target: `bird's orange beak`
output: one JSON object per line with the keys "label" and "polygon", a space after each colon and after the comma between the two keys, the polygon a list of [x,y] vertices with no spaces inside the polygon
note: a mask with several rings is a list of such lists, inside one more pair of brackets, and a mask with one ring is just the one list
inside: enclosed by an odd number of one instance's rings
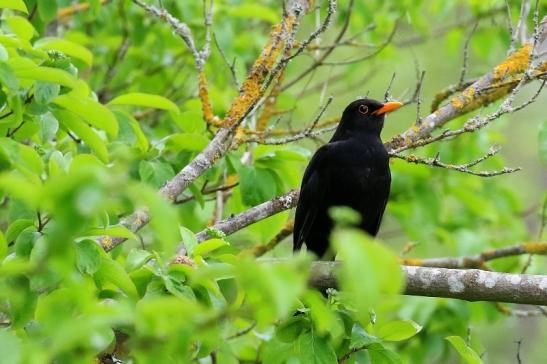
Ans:
{"label": "bird's orange beak", "polygon": [[388,102],[384,103],[382,107],[371,114],[375,115],[381,115],[395,110],[403,106],[403,103],[394,101],[392,102]]}

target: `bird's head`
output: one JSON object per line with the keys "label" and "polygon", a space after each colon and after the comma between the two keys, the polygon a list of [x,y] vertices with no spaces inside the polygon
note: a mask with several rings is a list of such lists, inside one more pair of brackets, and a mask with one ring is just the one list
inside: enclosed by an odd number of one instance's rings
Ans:
{"label": "bird's head", "polygon": [[353,135],[362,134],[371,134],[379,136],[384,124],[385,114],[400,108],[403,104],[395,101],[383,103],[372,99],[365,98],[356,100],[349,104],[344,111],[339,125],[334,135],[332,140],[336,140]]}

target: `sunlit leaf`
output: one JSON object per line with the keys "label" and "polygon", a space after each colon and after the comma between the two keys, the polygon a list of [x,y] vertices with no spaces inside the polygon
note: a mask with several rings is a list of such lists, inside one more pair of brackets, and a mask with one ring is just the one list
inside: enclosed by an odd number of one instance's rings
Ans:
{"label": "sunlit leaf", "polygon": [[197,239],[192,231],[188,229],[183,226],[180,226],[179,228],[183,243],[187,253],[189,256],[193,255],[194,248],[198,245],[198,243]]}
{"label": "sunlit leaf", "polygon": [[220,239],[211,239],[202,242],[193,248],[193,255],[200,256],[205,256],[214,251],[225,246],[229,245],[229,243],[224,240]]}
{"label": "sunlit leaf", "polygon": [[67,95],[61,95],[53,100],[54,103],[74,113],[93,126],[99,129],[106,131],[111,137],[116,137],[118,130],[118,123],[112,112],[107,108],[101,104],[93,100]]}
{"label": "sunlit leaf", "polygon": [[67,55],[78,59],[84,62],[87,66],[91,66],[93,62],[93,54],[86,48],[78,44],[65,39],[49,37],[39,39],[35,44],[36,49],[52,50],[56,50],[62,52]]}
{"label": "sunlit leaf", "polygon": [[13,32],[18,35],[18,37],[28,42],[35,35],[36,31],[30,22],[26,18],[18,16],[10,16],[5,20]]}
{"label": "sunlit leaf", "polygon": [[0,0],[0,8],[7,8],[21,11],[28,14],[28,11],[26,6],[23,0]]}
{"label": "sunlit leaf", "polygon": [[137,93],[130,93],[118,96],[109,102],[109,105],[131,105],[147,107],[152,108],[162,109],[172,111],[178,113],[179,111],[178,106],[168,99],[162,96],[153,94]]}
{"label": "sunlit leaf", "polygon": [[421,326],[410,320],[403,320],[401,321],[395,321],[389,322],[382,326],[377,329],[377,336],[381,339],[387,341],[400,341],[405,340],[410,338],[419,332],[422,328]]}

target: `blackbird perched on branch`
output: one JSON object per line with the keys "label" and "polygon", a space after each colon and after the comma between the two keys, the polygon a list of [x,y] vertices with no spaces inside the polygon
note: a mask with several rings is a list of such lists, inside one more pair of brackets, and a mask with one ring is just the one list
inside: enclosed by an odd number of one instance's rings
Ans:
{"label": "blackbird perched on branch", "polygon": [[293,242],[295,251],[300,249],[305,241],[307,248],[322,258],[329,248],[329,236],[334,225],[329,215],[329,209],[334,206],[347,206],[361,214],[360,228],[372,236],[376,236],[386,205],[390,190],[391,176],[389,166],[389,157],[380,137],[384,122],[385,114],[402,106],[401,102],[389,102],[383,103],[370,99],[358,99],[347,106],[343,113],[338,127],[329,143],[319,148],[305,170],[295,217]]}

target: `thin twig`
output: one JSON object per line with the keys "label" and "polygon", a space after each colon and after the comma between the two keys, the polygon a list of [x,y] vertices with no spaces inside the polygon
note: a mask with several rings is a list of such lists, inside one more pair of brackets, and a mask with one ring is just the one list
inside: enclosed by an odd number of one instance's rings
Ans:
{"label": "thin twig", "polygon": [[238,89],[242,88],[241,87],[241,84],[237,77],[235,66],[236,59],[234,58],[233,62],[231,64],[228,60],[217,39],[216,34],[213,33],[213,40],[218,51],[221,56],[221,57],[229,69],[233,80]]}
{"label": "thin twig", "polygon": [[384,94],[384,101],[386,102],[391,100],[391,90],[393,82],[396,76],[396,74],[394,71]]}
{"label": "thin twig", "polygon": [[465,82],[465,77],[467,72],[469,56],[469,45],[473,35],[475,32],[479,24],[479,20],[477,20],[477,21],[470,32],[465,42],[463,53],[463,62],[459,81],[457,86],[461,88],[462,86]]}
{"label": "thin twig", "polygon": [[488,152],[488,153],[481,157],[465,164],[448,164],[441,161],[439,154],[434,158],[423,158],[412,155],[403,155],[396,153],[390,153],[390,156],[410,162],[408,163],[422,164],[434,167],[438,167],[483,177],[491,177],[516,172],[522,169],[520,167],[514,168],[505,167],[501,170],[487,171],[476,171],[469,169],[472,167],[493,156],[499,152],[500,148],[494,145]]}
{"label": "thin twig", "polygon": [[430,267],[436,267],[460,269],[478,268],[482,268],[486,262],[497,259],[523,255],[529,254],[532,255],[547,255],[547,243],[537,242],[525,242],[525,243],[494,249],[490,249],[476,255],[461,257],[446,257],[421,259],[413,258],[406,258],[401,260],[402,264],[406,265]]}

